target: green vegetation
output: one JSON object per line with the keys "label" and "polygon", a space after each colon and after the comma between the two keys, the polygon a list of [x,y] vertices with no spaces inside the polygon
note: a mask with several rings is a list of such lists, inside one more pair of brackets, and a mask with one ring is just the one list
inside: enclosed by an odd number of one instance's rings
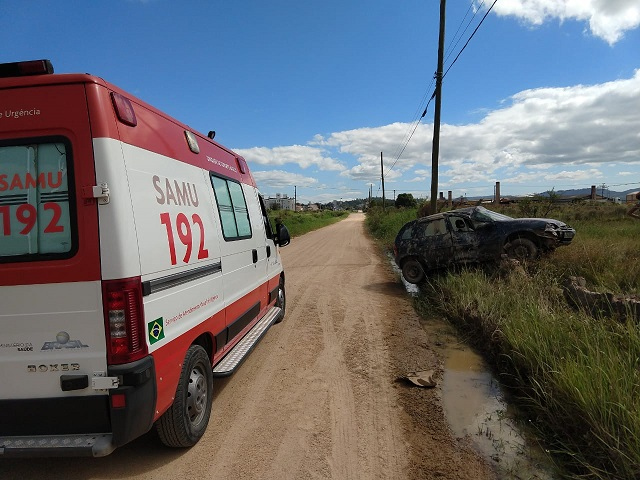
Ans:
{"label": "green vegetation", "polygon": [[[602,316],[596,318],[568,306],[563,295],[562,280],[570,276],[584,276],[589,290],[636,295],[640,292],[640,222],[625,216],[626,206],[608,204],[554,205],[547,216],[565,221],[576,229],[577,235],[572,244],[528,265],[470,269],[430,277],[416,300],[416,306],[427,318],[435,313],[443,315],[474,340],[499,373],[503,383],[511,388],[533,426],[538,429],[545,445],[571,478],[640,478],[640,325],[640,319],[624,322]],[[373,210],[368,213],[367,224],[372,234],[385,245],[391,245],[396,232],[416,211],[387,209],[387,212]],[[497,210],[512,216],[523,216],[522,206],[512,205]]]}
{"label": "green vegetation", "polygon": [[299,236],[303,234],[337,222],[347,217],[349,213],[348,211],[335,211],[327,210],[315,211],[295,212],[288,210],[278,210],[269,214],[275,232],[275,223],[276,219],[280,220],[288,229],[291,237]]}

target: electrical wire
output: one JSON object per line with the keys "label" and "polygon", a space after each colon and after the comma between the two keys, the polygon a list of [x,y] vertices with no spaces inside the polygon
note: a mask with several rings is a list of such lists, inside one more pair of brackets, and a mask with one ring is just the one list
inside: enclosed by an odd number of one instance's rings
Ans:
{"label": "electrical wire", "polygon": [[[391,171],[398,162],[416,131],[418,126],[427,113],[428,107],[435,96],[435,90],[427,102],[421,116],[416,119],[418,109],[412,121],[413,128],[409,128],[410,133],[405,134],[402,141],[392,155],[393,161],[392,165],[386,171]],[[482,0],[481,4],[467,24],[460,37],[456,40],[457,35],[469,12],[473,5],[472,3],[467,10],[454,35],[452,42],[456,41],[450,49],[455,49],[477,14],[485,3],[485,0]],[[495,0],[487,11],[451,64],[443,75],[443,79],[451,68],[456,62],[484,21],[497,2],[499,0]],[[426,91],[420,104],[422,105],[435,80],[435,74],[434,78]],[[451,56],[451,52],[447,55],[447,59]]]}
{"label": "electrical wire", "polygon": [[482,7],[484,6],[485,0],[482,1],[467,24],[465,28],[457,39],[458,33],[473,6],[473,2],[470,2],[469,8],[468,8],[455,33],[451,40],[452,46],[450,45],[445,49],[445,53],[448,52],[444,60],[445,65],[452,53],[452,50],[456,48],[458,44],[464,35]]}
{"label": "electrical wire", "polygon": [[469,43],[476,33],[482,24],[497,2],[499,0],[494,0],[494,1],[485,14],[465,44],[457,55],[453,61],[446,70],[443,75],[443,80],[451,68],[456,62]]}

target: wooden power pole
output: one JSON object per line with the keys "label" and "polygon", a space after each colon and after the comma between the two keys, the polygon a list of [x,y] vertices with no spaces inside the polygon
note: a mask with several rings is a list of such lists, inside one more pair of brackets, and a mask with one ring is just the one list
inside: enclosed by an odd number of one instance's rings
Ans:
{"label": "wooden power pole", "polygon": [[444,56],[445,28],[445,18],[446,0],[440,0],[440,16],[437,71],[435,77],[436,82],[435,91],[435,100],[434,127],[432,149],[432,167],[431,196],[430,209],[432,214],[437,212],[438,173],[439,141],[440,134],[441,102]]}
{"label": "wooden power pole", "polygon": [[385,209],[385,189],[384,180],[383,161],[383,152],[381,152],[381,173],[382,193],[382,198],[383,212]]}

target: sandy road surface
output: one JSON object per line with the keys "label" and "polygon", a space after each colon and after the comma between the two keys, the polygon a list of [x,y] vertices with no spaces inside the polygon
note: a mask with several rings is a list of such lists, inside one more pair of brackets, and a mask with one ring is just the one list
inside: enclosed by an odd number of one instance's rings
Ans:
{"label": "sandy road surface", "polygon": [[164,479],[189,478],[200,479],[473,479],[494,478],[490,469],[463,441],[452,438],[443,415],[438,389],[421,389],[396,381],[398,376],[408,371],[441,368],[401,286],[363,231],[363,214],[354,214],[337,224],[296,238],[282,251],[287,277],[287,313],[284,322],[273,327],[234,375],[219,382],[214,398],[212,420],[203,439],[193,449],[176,451],[160,446],[153,432],[101,459],[0,460],[0,479],[62,478],[67,479]]}

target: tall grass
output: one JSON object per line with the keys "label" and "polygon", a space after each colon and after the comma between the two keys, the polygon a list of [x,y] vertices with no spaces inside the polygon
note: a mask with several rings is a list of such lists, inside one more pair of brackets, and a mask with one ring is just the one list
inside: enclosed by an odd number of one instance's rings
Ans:
{"label": "tall grass", "polygon": [[344,210],[340,211],[323,210],[317,211],[294,212],[289,210],[280,210],[268,212],[275,232],[275,225],[276,219],[282,222],[288,228],[291,237],[299,236],[310,231],[318,229],[337,222],[347,217],[350,213]]}
{"label": "tall grass", "polygon": [[584,276],[590,289],[628,294],[640,292],[640,258],[638,253],[640,221],[624,217],[624,209],[614,206],[595,210],[590,206],[573,206],[549,215],[566,221],[577,229],[577,236],[570,246],[560,248],[539,262],[523,266],[487,269],[472,269],[430,277],[417,302],[421,311],[442,313],[472,338],[499,372],[503,382],[513,388],[528,414],[531,424],[538,428],[554,458],[565,467],[566,475],[573,478],[640,478],[640,318],[623,324],[611,318],[593,318],[584,312],[571,309],[564,299],[561,283],[563,278],[571,275]]}
{"label": "tall grass", "polygon": [[417,208],[403,208],[397,209],[394,207],[390,207],[383,210],[381,207],[375,207],[368,210],[365,222],[368,229],[375,238],[386,246],[391,248],[396,235],[402,225],[411,220],[416,219]]}

